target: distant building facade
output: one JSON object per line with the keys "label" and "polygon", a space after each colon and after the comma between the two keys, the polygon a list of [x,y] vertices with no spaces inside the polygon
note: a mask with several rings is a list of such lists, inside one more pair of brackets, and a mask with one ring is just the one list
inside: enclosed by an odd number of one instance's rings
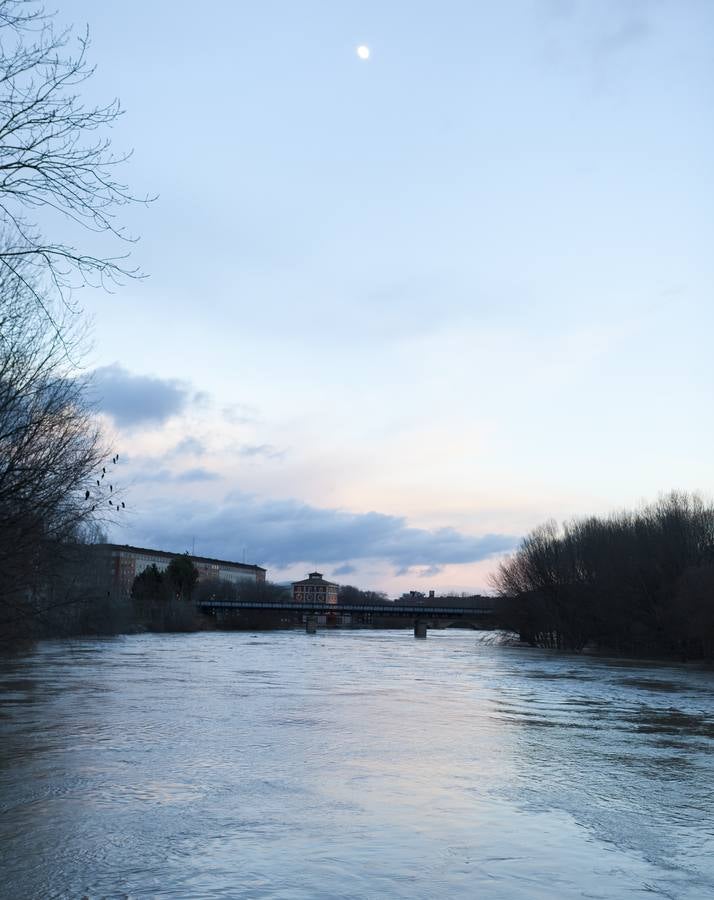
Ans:
{"label": "distant building facade", "polygon": [[293,601],[297,603],[302,602],[323,602],[329,605],[337,605],[339,585],[325,580],[320,572],[314,572],[309,574],[308,578],[292,583]]}
{"label": "distant building facade", "polygon": [[[154,564],[160,572],[165,571],[172,559],[181,554],[164,551],[133,547],[128,545],[100,544],[95,547],[103,568],[107,573],[115,595],[129,597],[135,577]],[[235,583],[247,581],[255,583],[265,583],[266,569],[259,566],[198,556],[189,556],[199,574],[199,580],[218,579]]]}

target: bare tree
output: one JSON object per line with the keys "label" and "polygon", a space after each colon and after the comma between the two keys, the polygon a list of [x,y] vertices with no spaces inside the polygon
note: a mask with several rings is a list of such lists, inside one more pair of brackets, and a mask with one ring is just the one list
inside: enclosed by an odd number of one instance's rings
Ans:
{"label": "bare tree", "polygon": [[[41,621],[59,605],[73,602],[64,587],[77,579],[61,575],[62,561],[71,556],[74,573],[83,569],[77,549],[90,528],[125,505],[112,484],[111,470],[117,458],[110,461],[87,399],[87,382],[77,374],[83,346],[82,322],[72,301],[73,288],[87,284],[101,286],[139,273],[127,265],[127,253],[114,254],[80,248],[69,235],[86,231],[112,239],[132,241],[116,218],[120,209],[136,199],[117,175],[128,155],[113,153],[108,133],[122,112],[117,100],[103,106],[84,103],[80,90],[94,70],[87,61],[88,35],[55,29],[54,18],[35,0],[0,0],[0,625],[5,632],[20,620]],[[88,247],[106,246],[90,235]]]}
{"label": "bare tree", "polygon": [[44,314],[37,306],[28,262],[20,261],[20,279],[14,273],[0,269],[0,617],[5,624],[46,612],[48,575],[57,568],[62,548],[77,542],[83,529],[101,518],[105,511],[116,509],[112,479],[106,479],[107,453],[87,401],[85,381],[77,377],[66,351],[82,347],[78,320],[64,313],[70,323],[63,322],[61,309],[55,318],[55,327],[50,327]]}
{"label": "bare tree", "polygon": [[493,580],[502,600],[501,615],[503,625],[518,631],[523,639],[540,646],[580,650],[590,642],[604,648],[630,652],[711,656],[714,648],[714,597],[711,591],[714,575],[714,507],[695,495],[673,492],[640,509],[568,522],[560,528],[553,522],[537,528],[525,538],[517,552],[501,564]]}
{"label": "bare tree", "polygon": [[86,283],[105,286],[125,275],[139,274],[127,266],[127,255],[102,256],[84,252],[61,237],[46,236],[36,221],[41,212],[45,226],[53,217],[48,211],[90,230],[125,240],[132,240],[115,219],[119,208],[136,200],[116,173],[129,154],[113,154],[107,131],[122,113],[117,100],[103,106],[85,105],[78,91],[95,70],[87,63],[88,34],[77,36],[70,30],[56,31],[52,18],[35,0],[0,0],[0,226],[5,238],[0,254],[0,266],[20,280],[48,316],[53,302],[70,305],[72,288]]}

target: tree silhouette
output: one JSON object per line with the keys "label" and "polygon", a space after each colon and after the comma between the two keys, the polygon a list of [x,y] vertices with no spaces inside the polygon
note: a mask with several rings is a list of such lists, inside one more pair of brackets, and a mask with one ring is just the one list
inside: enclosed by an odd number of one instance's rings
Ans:
{"label": "tree silhouette", "polygon": [[61,335],[48,324],[25,283],[31,276],[27,271],[22,281],[0,268],[0,603],[10,615],[42,608],[42,584],[62,545],[76,542],[92,521],[100,518],[108,491],[97,485],[97,472],[107,454],[86,396],[85,382],[75,377],[66,347],[76,347],[81,337],[70,322]]}
{"label": "tree silhouette", "polygon": [[500,614],[504,625],[518,631],[523,639],[538,646],[580,650],[589,643],[615,650],[700,657],[714,655],[714,508],[697,496],[674,492],[634,512],[623,511],[605,518],[594,517],[568,522],[560,528],[552,521],[535,529],[523,541],[517,552],[500,566],[493,582],[501,597]]}
{"label": "tree silhouette", "polygon": [[191,600],[194,587],[198,579],[199,574],[187,551],[184,555],[173,557],[166,570],[166,578],[173,588],[177,598],[188,601]]}

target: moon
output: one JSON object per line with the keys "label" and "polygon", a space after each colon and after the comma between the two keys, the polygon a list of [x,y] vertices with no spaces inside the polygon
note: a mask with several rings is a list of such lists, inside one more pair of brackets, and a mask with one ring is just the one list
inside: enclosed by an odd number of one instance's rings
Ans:
{"label": "moon", "polygon": [[370,55],[370,48],[365,45],[359,45],[356,50],[357,55],[361,60],[365,61],[369,59]]}

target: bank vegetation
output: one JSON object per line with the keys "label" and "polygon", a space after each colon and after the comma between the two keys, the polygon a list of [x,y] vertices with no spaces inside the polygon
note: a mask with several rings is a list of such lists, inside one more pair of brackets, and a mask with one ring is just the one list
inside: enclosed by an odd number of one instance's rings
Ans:
{"label": "bank vegetation", "polygon": [[539,647],[579,651],[589,647],[615,652],[692,659],[714,659],[714,507],[697,495],[675,492],[639,509],[573,520],[559,527],[551,521],[535,529],[523,541],[516,553],[501,564],[493,580],[499,596],[499,615],[502,625],[519,633],[522,640]]}

